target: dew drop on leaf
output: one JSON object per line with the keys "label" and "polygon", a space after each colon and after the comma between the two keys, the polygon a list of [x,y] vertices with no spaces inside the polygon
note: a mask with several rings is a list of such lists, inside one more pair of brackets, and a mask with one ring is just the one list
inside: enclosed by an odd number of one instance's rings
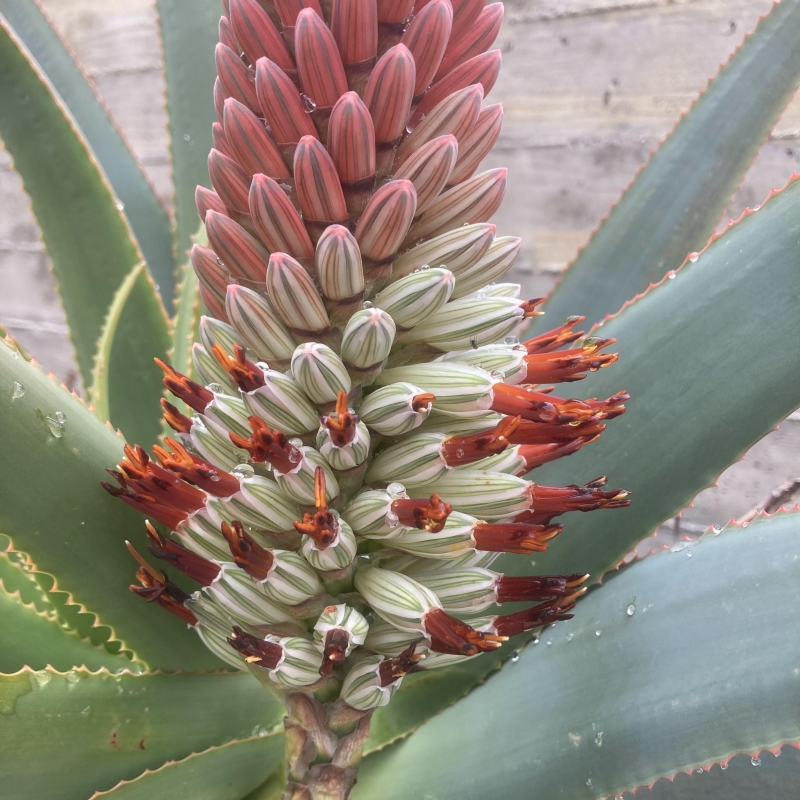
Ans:
{"label": "dew drop on leaf", "polygon": [[548,639],[546,642],[547,646],[552,646],[553,642],[553,640],[552,639]]}
{"label": "dew drop on leaf", "polygon": [[689,260],[692,264],[693,263],[697,262],[699,258],[699,253],[697,252],[693,252],[689,254]]}
{"label": "dew drop on leaf", "polygon": [[631,617],[635,614],[636,610],[636,605],[632,602],[627,606],[626,611],[627,616]]}
{"label": "dew drop on leaf", "polygon": [[36,681],[40,687],[43,687],[50,683],[52,678],[52,674],[44,670],[33,673]]}
{"label": "dew drop on leaf", "polygon": [[57,412],[53,418],[49,416],[45,418],[46,423],[52,435],[56,438],[62,438],[65,430],[66,417],[61,412]]}
{"label": "dew drop on leaf", "polygon": [[14,380],[11,399],[14,400],[21,398],[25,395],[25,387],[20,383]]}
{"label": "dew drop on leaf", "polygon": [[727,770],[728,766],[728,764],[720,764],[720,769],[724,771],[725,770]]}
{"label": "dew drop on leaf", "polygon": [[240,479],[244,479],[252,477],[255,475],[255,470],[250,464],[242,463],[235,466],[232,471],[233,475]]}
{"label": "dew drop on leaf", "polygon": [[594,739],[594,741],[597,747],[602,747],[603,743],[603,731],[598,731]]}
{"label": "dew drop on leaf", "polygon": [[752,766],[757,767],[761,765],[761,759],[757,757],[752,757],[750,761],[751,761]]}
{"label": "dew drop on leaf", "polygon": [[689,542],[683,541],[676,542],[671,548],[669,552],[676,553],[681,552],[689,546]]}
{"label": "dew drop on leaf", "polygon": [[567,642],[571,642],[574,638],[574,633],[569,633],[568,635],[567,633],[566,640]]}
{"label": "dew drop on leaf", "polygon": [[519,661],[520,657],[520,651],[518,650],[514,650],[511,655],[511,660],[513,663],[517,663]]}
{"label": "dew drop on leaf", "polygon": [[600,629],[599,629],[595,631],[595,635],[596,637],[600,637],[602,632],[601,631]]}
{"label": "dew drop on leaf", "polygon": [[672,270],[671,270],[667,272],[667,276],[669,280],[673,280],[676,276],[676,271]]}
{"label": "dew drop on leaf", "polygon": [[91,706],[87,706],[80,712],[81,716],[85,718],[89,716],[90,715],[92,710]]}

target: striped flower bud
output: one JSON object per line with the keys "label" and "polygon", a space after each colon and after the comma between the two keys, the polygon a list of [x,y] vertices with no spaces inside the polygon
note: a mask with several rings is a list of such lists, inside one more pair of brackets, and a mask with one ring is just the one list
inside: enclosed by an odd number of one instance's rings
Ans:
{"label": "striped flower bud", "polygon": [[278,16],[283,27],[285,36],[287,36],[292,43],[294,39],[293,32],[298,15],[303,8],[312,8],[318,15],[323,16],[322,8],[317,0],[274,0],[274,5]]}
{"label": "striped flower bud", "polygon": [[399,629],[382,619],[378,618],[370,626],[364,644],[365,649],[371,650],[379,654],[389,656],[397,656],[413,644],[417,644],[418,648],[422,649],[427,642],[418,631],[410,632]]}
{"label": "striped flower bud", "polygon": [[459,147],[455,136],[447,135],[430,140],[405,161],[395,174],[396,179],[407,179],[413,183],[417,196],[417,215],[421,214],[438,194],[448,181],[456,161]]}
{"label": "striped flower bud", "polygon": [[360,372],[377,370],[389,355],[394,339],[396,328],[395,321],[387,312],[378,308],[367,308],[357,312],[351,317],[344,329],[341,346],[342,358],[348,368]]}
{"label": "striped flower bud", "polygon": [[492,386],[494,381],[487,371],[462,364],[433,362],[397,367],[382,371],[375,382],[383,387],[398,382],[408,382],[420,387],[425,392],[435,395],[434,408],[449,411],[462,412],[489,411],[493,398]]}
{"label": "striped flower bud", "polygon": [[269,255],[268,251],[253,237],[231,218],[213,211],[209,211],[205,220],[209,241],[216,254],[235,277],[262,284],[265,279]]}
{"label": "striped flower bud", "polygon": [[301,338],[313,338],[330,329],[330,322],[320,296],[309,275],[295,259],[283,253],[273,253],[269,261],[266,280],[266,284],[271,304],[290,332],[295,336]]}
{"label": "striped flower bud", "polygon": [[238,163],[218,150],[212,149],[209,154],[208,161],[208,169],[213,187],[227,208],[232,211],[245,214],[249,213],[248,200],[248,194],[250,186],[250,176],[240,167]]}
{"label": "striped flower bud", "polygon": [[195,273],[200,283],[220,301],[224,302],[227,287],[233,278],[228,270],[213,251],[196,244],[192,247],[190,256]]}
{"label": "striped flower bud", "polygon": [[198,186],[195,191],[195,199],[196,205],[200,219],[204,221],[208,211],[213,210],[222,213],[226,213],[226,208],[220,197],[213,191],[202,186]]}
{"label": "striped flower bud", "polygon": [[316,497],[316,468],[322,468],[324,472],[326,491],[326,503],[334,500],[340,493],[339,485],[330,467],[323,457],[316,449],[303,446],[300,450],[302,457],[293,471],[283,473],[276,471],[275,475],[279,486],[286,495],[301,505],[314,504]]}
{"label": "striped flower bud", "polygon": [[414,241],[436,235],[445,230],[462,225],[487,221],[498,209],[504,196],[507,179],[507,170],[503,168],[487,171],[467,180],[438,196],[431,204],[409,233],[409,239]]}
{"label": "striped flower bud", "polygon": [[271,253],[285,253],[296,258],[313,258],[314,249],[307,231],[285,191],[272,179],[264,175],[254,175],[250,189],[249,198],[249,206],[254,225],[261,240]]}
{"label": "striped flower bud", "polygon": [[227,290],[225,301],[227,315],[241,342],[251,349],[257,358],[268,362],[279,370],[287,368],[295,348],[294,342],[286,328],[277,318],[266,299],[253,290],[237,285],[230,285]]}
{"label": "striped flower bud", "polygon": [[458,38],[451,40],[445,52],[434,80],[440,79],[457,67],[468,60],[487,51],[494,43],[499,32],[503,17],[503,3],[493,3],[488,5],[483,9],[473,25]]}
{"label": "striped flower bud", "polygon": [[[271,648],[249,646],[245,643],[245,634],[241,629],[237,629],[235,635],[229,642],[242,653],[248,653],[246,660],[268,670],[270,680],[286,688],[298,688],[312,685],[320,679],[319,671],[322,663],[322,656],[310,641],[299,637],[285,637],[274,642],[263,642]],[[273,648],[277,648],[278,652],[273,655]]]}
{"label": "striped flower bud", "polygon": [[364,711],[385,706],[399,687],[403,677],[417,665],[425,656],[415,652],[413,643],[410,648],[392,659],[381,656],[368,656],[351,669],[343,683],[340,696],[347,704],[356,709]]}
{"label": "striped flower bud", "polygon": [[205,646],[215,655],[238,671],[246,669],[246,662],[244,656],[230,646],[227,640],[231,630],[230,622],[226,616],[208,599],[201,596],[200,592],[195,592],[185,603],[186,607],[193,614],[198,623],[193,628]]}
{"label": "striped flower bud", "polygon": [[318,432],[316,440],[316,447],[331,467],[335,470],[340,472],[350,470],[363,464],[369,455],[370,445],[370,436],[367,427],[360,421],[354,427],[355,432],[353,438],[345,444],[341,445],[337,443],[337,432],[327,427],[325,423],[330,423],[330,415],[323,418],[323,423]]}
{"label": "striped flower bud", "polygon": [[219,346],[227,354],[232,354],[237,345],[241,346],[237,333],[231,325],[209,316],[203,315],[200,319],[200,323],[199,327],[201,339],[207,351],[212,351],[215,345]]}
{"label": "striped flower bud", "polygon": [[458,159],[448,181],[452,186],[460,183],[472,176],[479,165],[487,154],[491,151],[500,135],[503,119],[503,109],[501,104],[493,104],[482,109],[472,130],[462,139]]}
{"label": "striped flower bud", "polygon": [[241,463],[240,453],[227,437],[222,435],[219,427],[206,424],[205,420],[198,418],[194,418],[189,436],[192,448],[205,459],[227,470],[233,469],[237,464]]}
{"label": "striped flower bud", "polygon": [[[310,536],[305,537],[299,551],[312,567],[323,574],[343,570],[351,565],[356,555],[357,543],[352,530],[347,523],[337,518],[334,529],[335,535],[332,541],[323,548]],[[335,513],[331,512],[335,518]]]}
{"label": "striped flower bud", "polygon": [[316,128],[305,108],[299,90],[282,69],[268,58],[260,58],[256,64],[256,76],[255,85],[259,107],[264,115],[276,140],[283,151],[285,159],[293,154],[293,146],[305,135],[317,136]]}
{"label": "striped flower bud", "polygon": [[[390,514],[393,497],[385,490],[367,490],[358,494],[348,505],[344,512],[343,517],[358,535],[368,538],[382,538],[393,531],[386,516]],[[394,528],[398,524],[395,519]]]}
{"label": "striped flower bud", "polygon": [[389,314],[401,331],[408,331],[428,319],[437,319],[440,311],[450,298],[457,281],[451,271],[444,268],[428,268],[424,267],[389,285],[372,300],[376,306]]}
{"label": "striped flower bud", "polygon": [[407,20],[411,15],[414,5],[414,0],[377,0],[377,15],[379,22],[388,25],[396,25]]}
{"label": "striped flower bud", "polygon": [[463,297],[479,290],[495,279],[505,274],[511,266],[518,255],[522,240],[518,237],[497,237],[483,255],[469,268],[458,274],[456,288],[453,294],[454,299]]}
{"label": "striped flower bud", "polygon": [[453,11],[449,0],[431,0],[414,18],[403,36],[402,42],[412,53],[416,66],[416,73],[414,87],[414,97],[420,97],[429,86],[437,70],[444,55],[451,32],[453,19]]}
{"label": "striped flower bud", "polygon": [[383,387],[371,393],[363,402],[359,410],[362,421],[370,428],[383,435],[394,436],[405,434],[420,426],[429,417],[435,396],[424,392],[418,387],[408,382],[401,382]]}
{"label": "striped flower bud", "polygon": [[531,508],[531,482],[511,475],[480,470],[461,471],[453,470],[431,485],[429,489],[440,494],[443,499],[464,513],[477,517],[492,520],[507,518]]}
{"label": "striped flower bud", "polygon": [[232,28],[238,42],[251,64],[255,64],[261,56],[269,58],[284,70],[294,70],[294,61],[278,31],[267,13],[256,0],[230,0],[230,17]]}
{"label": "striped flower bud", "polygon": [[445,437],[440,434],[431,433],[415,435],[383,451],[376,457],[367,473],[367,481],[371,483],[387,483],[398,481],[409,487],[426,485],[442,477],[449,469],[442,453],[442,444]]}
{"label": "striped flower bud", "polygon": [[368,62],[366,66],[370,66],[377,53],[378,41],[378,20],[376,3],[372,0],[334,0],[331,15],[331,30],[336,41],[343,62],[346,68]]}
{"label": "striped flower bud", "polygon": [[277,550],[271,550],[274,561],[267,576],[261,584],[266,595],[274,601],[291,607],[317,596],[322,590],[322,585],[315,571],[307,561],[300,555],[291,551]]}
{"label": "striped flower bud", "polygon": [[340,392],[349,393],[352,386],[348,371],[337,354],[328,346],[317,343],[306,343],[297,347],[292,357],[291,364],[292,375],[297,383],[314,404],[323,405],[335,402]]}
{"label": "striped flower bud", "polygon": [[461,0],[453,4],[454,10],[454,17],[450,40],[457,41],[466,33],[477,19],[485,6],[485,0]]}
{"label": "striped flower bud", "polygon": [[472,268],[485,253],[495,238],[496,225],[485,223],[459,227],[458,228],[419,244],[396,258],[392,268],[392,279],[397,280],[426,265],[440,266],[448,269],[457,276]]}
{"label": "striped flower bud", "polygon": [[363,645],[370,627],[365,617],[355,609],[345,604],[326,606],[314,626],[313,635],[314,644],[323,654],[323,664],[319,672],[323,675],[328,674],[335,666],[341,666],[356,646]]}
{"label": "striped flower bud", "polygon": [[257,109],[259,104],[255,88],[250,78],[250,72],[238,54],[220,42],[216,47],[215,54],[217,73],[226,97],[232,97],[252,109]]}
{"label": "striped flower bud", "polygon": [[285,495],[274,480],[255,475],[240,481],[240,492],[226,499],[225,503],[234,515],[238,514],[238,519],[267,531],[280,532],[293,530],[293,523],[300,515],[298,505]]}
{"label": "striped flower bud", "polygon": [[241,48],[233,32],[232,26],[227,15],[220,18],[218,25],[218,37],[220,42],[235,52],[240,52]]}
{"label": "striped flower bud", "polygon": [[223,115],[225,133],[232,155],[244,169],[252,175],[261,173],[276,179],[286,179],[291,177],[291,173],[286,164],[279,148],[262,121],[248,108],[234,99],[230,98],[225,101]]}
{"label": "striped flower bud", "polygon": [[212,125],[212,139],[213,147],[230,158],[233,158],[224,131],[222,124],[218,122],[214,122]]}
{"label": "striped flower bud", "polygon": [[221,122],[223,118],[224,101],[228,96],[223,88],[219,76],[215,80],[213,92],[213,101],[217,120]]}
{"label": "striped flower bud", "polygon": [[222,436],[227,437],[229,432],[234,432],[240,435],[249,435],[248,417],[250,416],[249,411],[240,397],[215,391],[213,400],[207,405],[203,414],[205,423],[210,426],[215,426]]}
{"label": "striped flower bud", "polygon": [[410,227],[416,213],[416,194],[412,182],[405,180],[387,182],[373,195],[366,207],[356,227],[355,236],[361,250],[363,258],[373,262],[373,277],[376,269],[386,265],[385,272],[389,271],[390,262],[393,258]]}
{"label": "striped flower bud", "polygon": [[249,411],[270,425],[278,428],[288,435],[305,435],[316,429],[319,421],[318,413],[303,391],[291,376],[274,370],[266,370],[263,374],[264,385],[245,394],[243,399]]}

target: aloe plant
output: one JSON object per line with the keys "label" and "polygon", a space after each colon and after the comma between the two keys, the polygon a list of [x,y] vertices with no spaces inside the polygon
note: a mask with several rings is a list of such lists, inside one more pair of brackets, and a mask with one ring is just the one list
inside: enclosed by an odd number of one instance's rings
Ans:
{"label": "aloe plant", "polygon": [[795,249],[800,233],[800,184],[792,182],[717,236],[712,234],[732,192],[800,80],[800,1],[781,0],[731,58],[637,177],[547,300],[519,298],[520,286],[500,282],[521,244],[489,223],[504,196],[505,170],[477,171],[501,131],[502,107],[483,103],[499,74],[501,5],[478,2],[223,0],[158,0],[165,59],[176,199],[175,220],[164,210],[101,102],[35,0],[0,0],[0,133],[26,186],[54,268],[89,402],[57,385],[9,335],[1,349],[0,739],[4,797],[129,800],[151,796],[216,800],[523,797],[606,798],[677,775],[800,741],[796,709],[800,511],[782,510],[623,565],[626,556],[800,404],[800,310]]}

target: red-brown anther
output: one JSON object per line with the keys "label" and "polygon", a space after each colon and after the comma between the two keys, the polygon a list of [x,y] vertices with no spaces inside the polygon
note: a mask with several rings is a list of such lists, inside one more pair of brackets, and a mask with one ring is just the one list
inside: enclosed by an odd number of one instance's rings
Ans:
{"label": "red-brown anther", "polygon": [[623,391],[603,401],[591,398],[583,402],[592,409],[595,415],[600,414],[606,419],[612,419],[620,415],[625,413],[626,410],[623,404],[631,398],[627,392]]}
{"label": "red-brown anther", "polygon": [[436,396],[431,393],[421,393],[414,396],[411,402],[411,406],[414,411],[418,413],[428,409],[432,403],[436,400]]}
{"label": "red-brown anther", "polygon": [[600,354],[599,350],[614,343],[615,339],[591,339],[581,348],[551,353],[539,353],[526,356],[524,360],[527,366],[526,382],[531,383],[547,383],[570,382],[585,379],[587,371],[595,371],[614,363],[618,358],[618,353]]}
{"label": "red-brown anther", "polygon": [[252,663],[269,670],[275,669],[283,655],[283,648],[280,644],[261,639],[246,632],[237,626],[233,626],[234,636],[227,639],[230,645],[245,657],[245,661]]}
{"label": "red-brown anther", "polygon": [[274,562],[274,556],[271,551],[258,544],[243,528],[242,524],[238,521],[234,520],[230,526],[226,521],[221,524],[221,531],[228,544],[235,564],[256,580],[263,581],[267,579]]}
{"label": "red-brown anther", "polygon": [[479,522],[472,531],[476,550],[491,552],[502,552],[528,555],[532,553],[545,551],[549,542],[562,531],[563,525],[550,525],[532,524],[516,522],[493,523]]}
{"label": "red-brown anther", "polygon": [[397,656],[392,658],[386,658],[379,664],[378,673],[381,687],[385,687],[389,686],[402,678],[416,667],[419,662],[425,658],[424,653],[414,653],[417,643],[413,643]]}
{"label": "red-brown anther", "polygon": [[323,655],[323,661],[319,671],[320,676],[324,676],[330,673],[334,667],[344,663],[350,641],[350,632],[342,628],[333,628],[326,633]]}
{"label": "red-brown anther", "polygon": [[433,533],[438,533],[442,531],[449,516],[452,512],[452,506],[442,501],[438,494],[433,493],[429,500],[408,498],[400,498],[393,501],[390,510],[398,517],[398,524],[423,530]]}
{"label": "red-brown anther", "polygon": [[163,384],[169,391],[198,413],[202,413],[214,396],[212,392],[179,372],[159,358],[153,359],[164,372]]}
{"label": "red-brown anther", "polygon": [[209,586],[219,575],[220,569],[218,565],[194,553],[173,540],[166,538],[154,528],[150,522],[146,520],[147,533],[150,543],[147,548],[153,556],[168,562],[192,579],[205,586]]}
{"label": "red-brown anther", "polygon": [[170,427],[177,432],[186,434],[190,433],[192,425],[192,420],[181,412],[176,406],[168,402],[165,398],[161,398],[161,404],[164,412],[163,415],[165,420]]}
{"label": "red-brown anther", "polygon": [[481,652],[489,652],[499,647],[508,638],[503,635],[495,635],[477,631],[467,624],[445,613],[442,609],[432,608],[425,615],[423,619],[423,625],[427,634],[431,637],[432,642],[431,647],[432,651],[469,656],[475,655]]}
{"label": "red-brown anther", "polygon": [[544,626],[559,621],[570,619],[573,615],[569,613],[575,606],[575,595],[564,598],[557,598],[516,613],[494,617],[492,623],[497,633],[506,637],[512,637],[520,633]]}
{"label": "red-brown anther", "polygon": [[246,358],[246,350],[243,346],[238,344],[234,345],[234,358],[229,357],[218,343],[213,343],[212,352],[219,363],[228,373],[242,391],[249,392],[264,386],[264,379],[262,370]]}
{"label": "red-brown anther", "polygon": [[584,331],[574,331],[575,326],[584,321],[586,317],[580,316],[571,316],[566,319],[564,323],[556,328],[524,342],[523,343],[529,354],[552,352],[579,339],[584,335]]}
{"label": "red-brown anther", "polygon": [[348,410],[348,398],[346,392],[340,391],[337,398],[335,414],[325,415],[321,418],[321,424],[328,429],[332,443],[338,447],[344,447],[355,439],[357,431],[358,416]]}
{"label": "red-brown anther", "polygon": [[524,318],[530,318],[543,315],[544,312],[536,310],[537,307],[545,302],[546,298],[537,298],[524,301],[520,304],[520,307],[523,311]]}
{"label": "red-brown anther", "polygon": [[277,472],[285,474],[293,471],[302,459],[302,453],[290,443],[287,437],[279,429],[271,430],[267,424],[257,416],[250,416],[248,421],[253,432],[250,438],[246,439],[232,432],[228,436],[236,446],[248,451],[253,461],[257,463],[269,463]]}
{"label": "red-brown anther", "polygon": [[570,511],[580,511],[585,512],[603,508],[618,508],[630,505],[629,492],[622,489],[606,490],[602,488],[607,482],[607,478],[601,477],[582,486],[575,485],[556,487],[532,484],[530,490],[532,512],[538,515],[547,514],[551,518]]}
{"label": "red-brown anther", "polygon": [[153,452],[163,467],[181,476],[184,480],[217,497],[228,497],[239,491],[239,483],[236,477],[216,467],[199,457],[191,454],[178,442],[174,438],[166,437],[165,442],[172,452],[165,449],[158,445],[153,445]]}
{"label": "red-brown anther", "polygon": [[155,569],[144,560],[130,543],[125,542],[129,551],[141,566],[136,573],[136,578],[142,586],[130,585],[130,590],[147,601],[158,605],[192,626],[198,624],[195,616],[184,604],[190,596],[169,580],[165,572]]}
{"label": "red-brown anther", "polygon": [[556,576],[526,576],[518,577],[502,575],[498,580],[495,586],[495,594],[497,602],[501,604],[507,602],[524,602],[548,599],[554,597],[565,597],[575,595],[588,578],[588,574],[573,574]]}
{"label": "red-brown anther", "polygon": [[134,490],[129,487],[115,487],[105,481],[101,481],[101,486],[111,495],[121,500],[131,507],[143,514],[150,516],[171,529],[176,529],[188,516],[187,512],[156,501],[154,497]]}
{"label": "red-brown anther", "polygon": [[446,463],[452,467],[473,463],[489,456],[503,452],[511,443],[508,437],[515,431],[520,422],[520,418],[508,416],[502,419],[494,429],[481,433],[464,436],[453,436],[446,438],[442,446],[442,455]]}
{"label": "red-brown anther", "polygon": [[330,546],[335,540],[338,534],[339,524],[332,512],[327,508],[325,473],[322,467],[317,467],[315,471],[315,505],[317,510],[313,514],[305,513],[301,522],[294,521],[293,525],[298,532],[312,538],[318,549],[323,550]]}
{"label": "red-brown anther", "polygon": [[519,446],[518,455],[525,460],[525,465],[518,474],[523,474],[532,469],[554,460],[573,454],[585,445],[595,441],[599,435],[586,438],[578,438],[568,442]]}
{"label": "red-brown anther", "polygon": [[578,423],[544,423],[525,420],[521,421],[519,427],[508,437],[512,445],[539,445],[570,441],[577,439],[592,440],[602,433],[606,426],[602,421],[606,417],[601,412],[588,420]]}

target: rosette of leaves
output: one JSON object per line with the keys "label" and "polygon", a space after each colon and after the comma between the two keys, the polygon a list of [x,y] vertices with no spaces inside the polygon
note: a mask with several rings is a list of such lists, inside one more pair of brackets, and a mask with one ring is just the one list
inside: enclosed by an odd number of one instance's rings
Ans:
{"label": "rosette of leaves", "polygon": [[[500,4],[344,2],[318,7],[243,0],[222,3],[158,2],[165,56],[176,194],[176,220],[163,209],[104,107],[35,1],[0,2],[0,132],[27,190],[54,268],[89,403],[61,388],[7,335],[0,353],[2,503],[0,507],[0,732],[4,795],[13,798],[294,798],[605,797],[800,740],[796,717],[799,512],[790,510],[710,532],[697,543],[620,567],[628,553],[800,404],[796,245],[800,234],[797,183],[788,184],[717,237],[712,232],[732,193],[800,79],[800,3],[783,0],[732,56],[624,194],[543,307],[549,314],[516,340],[524,319],[542,309],[499,279],[519,246],[487,222],[503,196],[503,171],[474,174],[498,135],[503,109],[482,103],[497,78]],[[613,340],[620,359],[562,398],[529,387],[569,381],[616,360],[600,352]],[[98,486],[117,462],[122,495],[164,528],[154,527]],[[628,495],[600,488],[598,474],[633,492],[634,503],[613,513],[571,514],[595,504],[623,505]],[[153,491],[180,488],[181,502],[157,503],[136,481]],[[166,366],[168,387],[189,405],[162,397],[162,373],[154,358]],[[140,588],[126,591],[135,566],[125,542],[140,560]],[[540,599],[537,612],[491,605]],[[143,450],[163,436],[162,398],[172,441]],[[188,258],[197,209],[205,223]],[[633,399],[621,416],[622,386]],[[461,547],[458,565],[441,555]]]}

